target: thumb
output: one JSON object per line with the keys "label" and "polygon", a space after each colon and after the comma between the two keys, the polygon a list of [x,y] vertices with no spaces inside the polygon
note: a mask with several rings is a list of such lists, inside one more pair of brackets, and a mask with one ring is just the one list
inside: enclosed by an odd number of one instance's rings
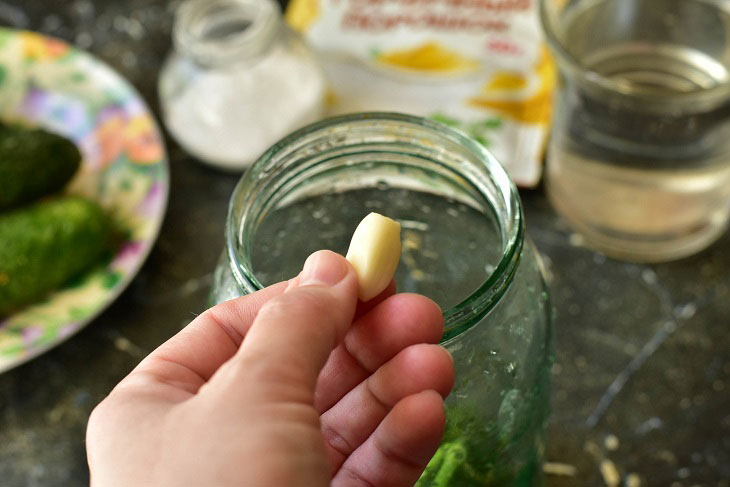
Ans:
{"label": "thumb", "polygon": [[357,301],[357,279],[353,268],[345,258],[331,251],[317,251],[308,258],[295,284],[283,294],[269,301],[260,309],[247,334],[240,349],[232,359],[234,368],[246,376],[244,380],[256,387],[259,398],[265,401],[312,401],[317,378],[330,353],[342,339],[352,323]]}

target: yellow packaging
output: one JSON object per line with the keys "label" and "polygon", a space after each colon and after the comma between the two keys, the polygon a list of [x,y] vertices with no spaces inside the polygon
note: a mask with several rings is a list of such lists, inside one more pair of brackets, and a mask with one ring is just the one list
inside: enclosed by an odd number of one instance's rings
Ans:
{"label": "yellow packaging", "polygon": [[433,118],[464,131],[491,150],[519,185],[525,187],[535,186],[540,180],[543,153],[550,119],[555,70],[543,41],[537,13],[537,0],[291,0],[286,13],[288,23],[304,35],[321,54],[323,65],[331,83],[330,114],[379,110],[404,112]]}

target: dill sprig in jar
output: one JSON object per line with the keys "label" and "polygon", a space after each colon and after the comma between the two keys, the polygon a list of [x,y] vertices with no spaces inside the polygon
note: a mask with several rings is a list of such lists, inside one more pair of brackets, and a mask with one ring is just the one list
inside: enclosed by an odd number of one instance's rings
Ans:
{"label": "dill sprig in jar", "polygon": [[456,385],[446,402],[447,426],[443,441],[417,486],[540,486],[546,420],[549,412],[549,371],[552,359],[551,316],[547,291],[536,252],[526,236],[519,194],[501,166],[480,144],[441,124],[417,117],[388,113],[372,113],[336,117],[301,129],[275,144],[244,175],[231,197],[226,232],[226,246],[215,274],[212,298],[216,302],[257,291],[267,285],[297,275],[306,257],[317,249],[330,249],[344,254],[356,225],[373,210],[401,223],[403,250],[396,276],[398,291],[417,292],[434,299],[444,310],[445,325],[442,343],[455,359]]}
{"label": "dill sprig in jar", "polygon": [[270,0],[186,0],[177,11],[173,33],[174,50],[167,60],[160,75],[159,92],[164,120],[169,131],[183,148],[204,162],[232,170],[246,168],[274,142],[293,130],[322,117],[326,82],[315,57],[301,38],[284,24],[278,4]]}

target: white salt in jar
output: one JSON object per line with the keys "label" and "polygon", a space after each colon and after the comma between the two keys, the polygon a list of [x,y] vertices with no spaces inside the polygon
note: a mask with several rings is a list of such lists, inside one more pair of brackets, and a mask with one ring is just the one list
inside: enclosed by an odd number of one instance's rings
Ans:
{"label": "white salt in jar", "polygon": [[273,143],[288,133],[321,117],[326,86],[323,74],[313,54],[301,39],[284,24],[279,6],[271,0],[186,0],[177,11],[173,34],[174,49],[165,63],[159,79],[159,92],[164,120],[169,131],[183,148],[204,162],[231,170],[244,169]]}

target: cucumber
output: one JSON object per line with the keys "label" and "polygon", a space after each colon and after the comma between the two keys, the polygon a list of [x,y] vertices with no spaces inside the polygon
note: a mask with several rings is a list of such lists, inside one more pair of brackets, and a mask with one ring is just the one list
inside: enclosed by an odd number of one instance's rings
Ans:
{"label": "cucumber", "polygon": [[30,129],[17,126],[0,126],[0,210],[23,204],[59,190],[65,186],[79,168],[81,161],[81,155],[75,144],[61,136],[39,129]]}
{"label": "cucumber", "polygon": [[0,317],[38,299],[94,264],[110,246],[112,230],[110,219],[101,207],[94,202],[76,196],[66,196],[43,200],[33,205],[0,214]]}

